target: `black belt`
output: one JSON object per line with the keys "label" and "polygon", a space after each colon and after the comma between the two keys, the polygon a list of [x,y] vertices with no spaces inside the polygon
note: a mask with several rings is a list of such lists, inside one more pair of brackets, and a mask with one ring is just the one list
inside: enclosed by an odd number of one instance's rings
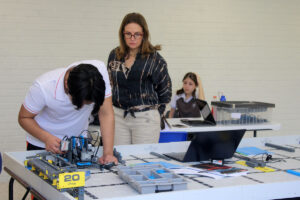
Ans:
{"label": "black belt", "polygon": [[135,118],[136,118],[135,114],[133,113],[138,112],[142,112],[147,111],[153,109],[153,107],[148,107],[146,108],[138,110],[140,109],[130,109],[124,110],[124,114],[123,117],[125,118],[126,117],[129,112],[131,116]]}

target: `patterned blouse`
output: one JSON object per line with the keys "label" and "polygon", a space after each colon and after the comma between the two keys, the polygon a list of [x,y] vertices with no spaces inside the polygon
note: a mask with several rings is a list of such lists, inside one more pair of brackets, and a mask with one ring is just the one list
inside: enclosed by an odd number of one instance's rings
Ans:
{"label": "patterned blouse", "polygon": [[161,115],[164,112],[166,104],[170,102],[172,94],[172,89],[171,80],[168,73],[166,61],[163,58],[158,52],[153,53],[142,58],[141,53],[137,54],[134,64],[129,69],[125,65],[125,59],[118,60],[116,56],[116,49],[111,51],[108,60],[108,71],[110,78],[112,89],[113,105],[126,111],[135,112],[158,108]]}

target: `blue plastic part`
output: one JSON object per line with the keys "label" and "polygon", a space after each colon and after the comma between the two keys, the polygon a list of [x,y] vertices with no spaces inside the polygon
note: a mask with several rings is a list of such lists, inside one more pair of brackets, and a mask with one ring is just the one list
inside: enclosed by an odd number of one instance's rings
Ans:
{"label": "blue plastic part", "polygon": [[80,139],[81,143],[80,148],[82,150],[84,146],[84,139],[82,135],[81,134]]}
{"label": "blue plastic part", "polygon": [[300,172],[299,172],[292,170],[286,170],[286,172],[297,176],[300,176]]}
{"label": "blue plastic part", "polygon": [[86,170],[88,171],[85,171],[85,180],[89,179],[91,177],[91,173],[90,170]]}
{"label": "blue plastic part", "polygon": [[159,143],[176,142],[182,141],[186,141],[187,139],[187,132],[161,132],[160,135]]}
{"label": "blue plastic part", "polygon": [[86,170],[88,171],[85,171],[85,176],[90,176],[91,173],[90,170]]}
{"label": "blue plastic part", "polygon": [[77,162],[76,165],[79,166],[89,166],[93,164],[90,162]]}
{"label": "blue plastic part", "polygon": [[33,168],[30,166],[26,166],[27,169],[30,170]]}
{"label": "blue plastic part", "polygon": [[166,171],[164,170],[156,170],[156,173],[161,174],[166,173]]}
{"label": "blue plastic part", "polygon": [[156,178],[152,175],[147,178],[151,179],[155,179]]}
{"label": "blue plastic part", "polygon": [[76,147],[76,141],[74,137],[72,139],[72,146],[74,150]]}
{"label": "blue plastic part", "polygon": [[163,166],[163,167],[168,169],[177,168],[181,168],[182,166],[183,165],[179,165],[167,162],[161,161],[157,162],[153,162],[143,163],[139,163],[135,164],[135,166],[144,165],[159,165]]}

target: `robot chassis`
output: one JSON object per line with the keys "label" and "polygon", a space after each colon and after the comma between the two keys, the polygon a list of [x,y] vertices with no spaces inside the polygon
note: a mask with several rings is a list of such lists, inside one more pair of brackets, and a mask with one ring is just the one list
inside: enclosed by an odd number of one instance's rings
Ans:
{"label": "robot chassis", "polygon": [[[98,151],[99,147],[93,147],[90,143],[88,138],[81,137],[76,137],[72,136],[71,138],[63,139],[61,142],[61,149],[65,154],[54,154],[50,152],[43,152],[39,153],[34,156],[27,157],[24,163],[25,167],[27,168],[39,176],[58,190],[62,192],[67,192],[74,197],[79,200],[84,200],[84,190],[85,180],[90,177],[90,171],[84,171],[84,169],[98,169],[102,171],[104,169],[110,169],[115,163],[110,163],[103,165],[98,163],[99,157],[96,155]],[[121,154],[114,149],[114,155],[118,160],[119,164],[126,164],[122,159]],[[97,148],[96,152],[92,148]]]}

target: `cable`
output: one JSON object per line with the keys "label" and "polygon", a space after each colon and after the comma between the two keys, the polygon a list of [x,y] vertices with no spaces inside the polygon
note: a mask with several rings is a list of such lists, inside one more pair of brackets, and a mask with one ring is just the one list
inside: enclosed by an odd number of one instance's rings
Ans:
{"label": "cable", "polygon": [[90,131],[86,129],[82,130],[80,134],[77,136],[80,137],[83,133],[87,132],[88,134]]}
{"label": "cable", "polygon": [[[287,162],[283,159],[285,158],[273,158],[271,154],[265,153],[262,154],[257,154],[253,156],[250,158],[251,157],[246,157],[239,154],[236,154],[239,156],[234,156],[241,159],[243,160],[244,158],[245,160],[256,159],[261,162],[271,163],[282,162]],[[260,155],[261,155],[261,159],[258,159],[256,158]]]}
{"label": "cable", "polygon": [[[93,145],[92,143],[91,143],[94,147],[100,138],[100,132],[98,131],[91,131],[93,132],[89,132],[89,133],[91,137],[91,142],[94,141]],[[93,133],[97,133],[97,136],[96,140],[94,140],[91,134]],[[99,144],[100,146],[100,142],[99,140]]]}

